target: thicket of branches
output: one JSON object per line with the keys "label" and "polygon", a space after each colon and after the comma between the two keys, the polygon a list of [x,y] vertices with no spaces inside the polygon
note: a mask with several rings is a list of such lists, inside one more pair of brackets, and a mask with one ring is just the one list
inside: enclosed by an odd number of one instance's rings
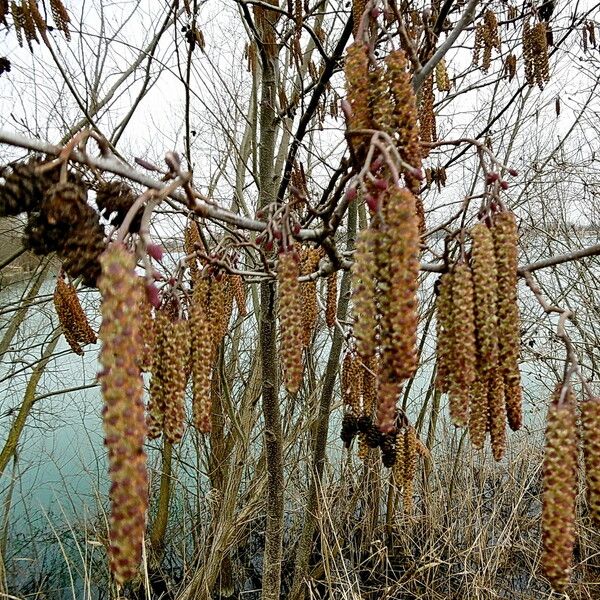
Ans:
{"label": "thicket of branches", "polygon": [[[600,408],[597,385],[598,127],[598,8],[593,2],[417,1],[267,1],[86,3],[65,7],[59,0],[0,3],[0,115],[0,324],[3,524],[1,593],[20,596],[50,594],[63,586],[96,597],[427,598],[544,597],[558,591],[585,599],[599,594]],[[93,502],[71,489],[73,514],[29,526],[30,537],[12,536],[15,496],[41,441],[76,426],[85,431],[95,456],[86,466]],[[40,536],[55,549],[53,568],[22,576],[18,560]],[[72,419],[60,402],[79,402],[83,423]],[[54,461],[55,449],[39,462],[42,470]]]}

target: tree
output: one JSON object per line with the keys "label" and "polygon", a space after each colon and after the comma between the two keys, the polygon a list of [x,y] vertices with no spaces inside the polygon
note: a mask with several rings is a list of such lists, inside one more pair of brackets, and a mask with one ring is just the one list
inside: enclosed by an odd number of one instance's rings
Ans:
{"label": "tree", "polygon": [[[147,494],[140,369],[152,371],[146,420],[150,437],[163,436],[160,490],[148,530],[150,571],[159,573],[172,507],[173,463],[183,471],[196,464],[193,480],[221,500],[210,508],[194,498],[191,514],[195,561],[181,583],[181,598],[230,592],[236,551],[252,530],[246,524],[264,509],[264,550],[260,583],[263,598],[304,597],[309,585],[337,586],[329,561],[343,559],[382,567],[374,542],[385,531],[384,547],[391,558],[399,547],[393,517],[402,494],[406,528],[410,524],[418,453],[427,465],[417,507],[427,514],[432,455],[441,439],[439,419],[446,393],[453,423],[467,427],[473,445],[481,448],[489,431],[494,458],[501,461],[506,449],[506,419],[513,430],[522,426],[518,354],[529,333],[545,321],[531,304],[532,297],[543,312],[560,314],[557,333],[565,352],[554,347],[548,358],[527,350],[520,355],[559,373],[549,420],[543,516],[545,576],[556,589],[566,588],[574,542],[575,468],[553,458],[561,431],[575,453],[573,381],[582,388],[590,515],[598,512],[595,427],[594,353],[589,342],[595,315],[575,319],[564,288],[589,298],[589,284],[569,281],[570,264],[594,280],[589,258],[599,254],[593,215],[570,218],[577,201],[561,186],[567,172],[587,186],[592,142],[573,158],[581,125],[595,109],[596,81],[572,59],[582,51],[595,64],[595,6],[580,5],[574,12],[553,3],[457,2],[354,2],[346,8],[320,0],[314,3],[239,0],[217,6],[178,1],[157,14],[155,5],[134,4],[115,26],[112,9],[101,2],[76,17],[52,0],[53,22],[72,42],[55,39],[38,2],[2,5],[3,23],[33,50],[31,71],[20,51],[5,58],[2,78],[17,91],[23,80],[48,96],[30,103],[46,113],[34,122],[16,117],[0,131],[0,140],[15,159],[15,147],[43,154],[14,162],[4,171],[0,211],[5,216],[26,215],[26,248],[39,255],[57,255],[69,279],[54,296],[61,327],[74,350],[89,343],[75,290],[98,287],[102,295],[100,337],[106,440],[113,484],[110,558],[117,585],[135,577],[142,550]],[[345,406],[341,435],[347,447],[358,446],[365,465],[358,492],[345,504],[331,495],[347,483],[353,459],[328,479],[328,444],[338,396]],[[55,335],[32,367],[29,390],[9,431],[0,465],[5,472],[36,398],[37,381],[58,343]],[[33,281],[0,342],[5,353],[40,290]],[[554,73],[570,73],[587,93],[573,102],[552,84]],[[187,370],[192,376],[193,431],[181,445]],[[417,565],[411,577],[390,577],[399,592],[421,582]],[[520,323],[516,301],[518,275],[533,293],[523,299]],[[558,143],[540,125],[551,109],[558,126]],[[556,228],[566,232],[551,253],[542,244]],[[586,238],[562,248],[573,227]],[[350,523],[360,514],[356,529],[328,511],[334,506]],[[136,497],[125,491],[123,479],[137,481]],[[549,283],[541,271],[567,269]],[[154,128],[151,140],[136,131],[139,126]],[[40,66],[56,91],[39,82]],[[147,18],[156,25],[151,33],[138,25]],[[3,270],[13,263],[20,251],[3,259]],[[231,50],[230,59],[218,51],[218,41]],[[290,520],[287,501],[302,517]],[[556,523],[556,505],[567,525]],[[35,137],[59,139],[54,146]],[[253,439],[261,431],[258,455]]]}

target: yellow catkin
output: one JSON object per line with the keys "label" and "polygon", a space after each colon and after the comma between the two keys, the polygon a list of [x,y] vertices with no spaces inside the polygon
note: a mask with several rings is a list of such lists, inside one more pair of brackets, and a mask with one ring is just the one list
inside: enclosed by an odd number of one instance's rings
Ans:
{"label": "yellow catkin", "polygon": [[417,445],[417,435],[415,429],[409,425],[406,430],[404,441],[404,475],[403,498],[404,511],[409,514],[413,512],[414,506],[413,496],[414,490],[414,482],[416,474],[418,454]]}
{"label": "yellow catkin", "polygon": [[100,258],[101,270],[98,285],[102,298],[101,308],[102,322],[99,336],[102,342],[100,361],[102,368],[99,377],[104,400],[103,419],[111,485],[109,496],[111,501],[109,558],[111,570],[118,584],[122,584],[136,575],[141,559],[148,504],[148,479],[144,444],[146,433],[143,399],[143,382],[137,360],[141,349],[135,342],[139,337],[138,309],[141,291],[135,272],[135,258],[122,244],[111,244]]}
{"label": "yellow catkin", "polygon": [[403,488],[405,481],[406,470],[405,449],[406,448],[405,441],[407,433],[405,428],[400,428],[396,434],[396,459],[393,467],[392,468],[392,475],[394,483],[398,488]]}
{"label": "yellow catkin", "polygon": [[145,291],[145,283],[143,278],[140,278],[139,284],[142,288],[141,299],[139,308],[141,345],[143,349],[141,357],[140,366],[142,371],[150,371],[152,367],[155,339],[155,325],[152,313],[152,306],[149,301]]}
{"label": "yellow catkin", "polygon": [[563,386],[558,386],[548,411],[546,434],[546,445],[543,463],[542,546],[541,562],[542,570],[556,592],[564,591],[569,582],[575,541],[575,508],[577,485],[577,435],[574,397],[570,389],[564,391]]}
{"label": "yellow catkin", "polygon": [[210,283],[208,307],[208,320],[212,327],[212,356],[215,355],[217,348],[224,338],[227,332],[233,308],[233,304],[234,298],[230,278],[224,275],[211,278]]}
{"label": "yellow catkin", "polygon": [[352,293],[353,311],[355,320],[353,329],[356,340],[358,353],[365,362],[374,354],[376,346],[377,322],[377,313],[375,299],[376,269],[374,251],[377,232],[370,226],[360,232],[357,240],[353,266],[351,271],[352,281]]}
{"label": "yellow catkin", "polygon": [[600,397],[593,397],[581,404],[581,415],[583,446],[583,452],[585,464],[587,491],[587,497],[589,512],[596,525],[600,525]]}
{"label": "yellow catkin", "polygon": [[436,84],[438,91],[442,92],[446,92],[450,90],[450,81],[447,70],[445,59],[442,58],[437,64],[435,70]]}
{"label": "yellow catkin", "polygon": [[451,376],[454,371],[452,364],[454,359],[453,328],[456,323],[453,312],[452,297],[452,287],[453,272],[447,272],[440,277],[438,289],[438,295],[436,301],[436,316],[437,320],[436,325],[436,378],[435,383],[436,387],[440,392],[445,393],[449,391],[450,386]]}
{"label": "yellow catkin", "polygon": [[[300,290],[302,314],[302,344],[305,348],[310,345],[316,325],[318,314],[317,289],[317,282],[314,280],[300,283]],[[300,263],[300,275],[306,275],[312,273],[318,268],[318,264],[321,256],[319,250],[315,248],[303,248]]]}
{"label": "yellow catkin", "polygon": [[207,297],[209,293],[209,283],[207,278],[199,276],[194,287],[191,304],[189,321],[191,341],[191,356],[193,391],[192,407],[193,411],[193,422],[196,429],[203,434],[211,431],[211,376],[213,360],[213,345],[212,326],[209,320],[207,310]]}
{"label": "yellow catkin", "polygon": [[[367,51],[367,47],[362,41],[356,41],[348,47],[344,69],[346,80],[347,99],[351,109],[351,114],[349,122],[349,130],[355,130],[370,129],[372,125],[371,113],[369,103],[370,80],[368,70],[369,61]],[[353,141],[356,151],[360,158],[365,153],[368,137],[359,134]]]}
{"label": "yellow catkin", "polygon": [[190,331],[188,321],[180,319],[170,325],[164,344],[164,360],[162,368],[164,415],[163,427],[165,438],[172,444],[178,443],[182,438],[184,432],[185,418],[185,394],[187,379],[187,371],[188,357],[190,350]]}
{"label": "yellow catkin", "polygon": [[520,347],[520,320],[517,297],[518,230],[515,215],[511,212],[502,212],[495,216],[492,230],[496,260],[497,276],[497,294],[498,342],[499,364],[504,380],[506,391],[506,408],[509,425],[514,430],[518,430],[522,424],[522,403],[521,380],[518,364]]}
{"label": "yellow catkin", "polygon": [[361,395],[362,389],[362,368],[360,358],[349,351],[345,356],[342,367],[342,399],[356,417],[360,414]]}
{"label": "yellow catkin", "polygon": [[418,320],[417,305],[417,296],[419,265],[419,235],[414,196],[408,189],[393,187],[390,191],[385,205],[386,233],[389,238],[387,280],[383,282],[388,287],[381,292],[389,296],[389,305],[386,313],[382,314],[382,318],[385,335],[382,340],[383,358],[391,367],[394,381],[406,379],[413,375],[417,367],[417,352],[416,348]]}
{"label": "yellow catkin", "polygon": [[327,279],[326,288],[326,299],[325,314],[326,324],[329,329],[335,327],[337,307],[337,272],[332,272]]}
{"label": "yellow catkin", "polygon": [[465,426],[468,422],[469,400],[469,390],[476,377],[476,361],[477,351],[476,346],[473,287],[472,273],[469,266],[462,260],[455,267],[453,271],[451,307],[452,343],[450,344],[452,356],[451,361],[452,368],[449,380],[450,414],[455,426]]}
{"label": "yellow catkin", "polygon": [[488,428],[490,432],[491,444],[493,455],[496,461],[499,461],[504,455],[506,448],[506,408],[504,382],[499,368],[495,368],[490,372],[488,386],[488,417],[489,421]]}
{"label": "yellow catkin", "polygon": [[353,29],[353,36],[356,38],[357,33],[361,20],[366,9],[366,0],[353,0],[352,5]]}
{"label": "yellow catkin", "polygon": [[167,359],[165,351],[167,338],[172,325],[166,310],[157,310],[154,322],[154,329],[155,341],[153,349],[153,356],[151,370],[151,376],[146,420],[148,429],[148,438],[153,439],[159,438],[163,430],[165,402],[165,395],[166,393],[163,376]]}
{"label": "yellow catkin", "polygon": [[487,373],[498,365],[498,339],[496,306],[497,302],[497,274],[493,238],[490,230],[483,222],[472,227],[471,234],[473,240],[472,251],[472,265],[475,305],[475,321],[477,336],[479,359],[479,368],[482,373]]}
{"label": "yellow catkin", "polygon": [[390,93],[387,74],[382,67],[378,67],[370,71],[369,107],[371,111],[373,122],[373,127],[390,135],[394,134],[395,121],[394,112],[394,103],[393,98]]}
{"label": "yellow catkin", "polygon": [[280,329],[280,349],[283,365],[285,388],[291,393],[295,393],[299,390],[302,380],[303,365],[302,360],[302,342],[303,338],[302,315],[302,308],[300,298],[300,285],[298,280],[299,272],[299,260],[294,250],[280,254],[277,274]]}

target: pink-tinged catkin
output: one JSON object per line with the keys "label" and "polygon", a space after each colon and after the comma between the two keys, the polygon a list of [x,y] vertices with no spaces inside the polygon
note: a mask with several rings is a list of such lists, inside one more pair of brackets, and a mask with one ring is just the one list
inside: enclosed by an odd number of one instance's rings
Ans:
{"label": "pink-tinged catkin", "polygon": [[302,307],[300,300],[299,261],[296,252],[292,250],[279,255],[277,276],[280,331],[280,352],[283,364],[284,383],[288,392],[295,393],[299,390],[302,381],[303,367],[302,357],[303,339],[303,330]]}
{"label": "pink-tinged catkin", "polygon": [[548,411],[546,434],[546,444],[543,467],[542,544],[541,566],[544,573],[556,592],[563,592],[569,583],[575,540],[575,508],[577,485],[577,434],[575,410],[575,400],[571,389],[564,390],[562,385],[558,385]]}
{"label": "pink-tinged catkin", "polygon": [[581,414],[583,445],[583,452],[585,463],[588,508],[591,516],[595,523],[600,526],[600,397],[593,397],[581,404]]}
{"label": "pink-tinged catkin", "polygon": [[97,282],[102,298],[101,308],[102,322],[99,334],[102,344],[100,355],[101,371],[98,377],[100,382],[104,401],[103,420],[111,483],[110,492],[111,507],[109,560],[111,570],[118,584],[122,584],[136,576],[141,559],[148,504],[148,479],[144,444],[146,433],[143,399],[143,382],[139,366],[140,347],[138,311],[141,291],[135,272],[135,258],[122,244],[113,244],[100,256],[101,274]]}

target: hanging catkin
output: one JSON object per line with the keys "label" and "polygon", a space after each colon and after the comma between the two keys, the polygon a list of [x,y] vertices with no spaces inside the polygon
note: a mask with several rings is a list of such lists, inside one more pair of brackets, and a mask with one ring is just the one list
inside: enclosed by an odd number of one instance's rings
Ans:
{"label": "hanging catkin", "polygon": [[113,244],[100,256],[101,274],[97,282],[102,298],[101,308],[102,322],[99,336],[102,342],[100,357],[102,369],[98,376],[104,400],[103,419],[111,485],[109,494],[111,502],[109,559],[111,569],[118,584],[122,584],[136,575],[141,559],[148,504],[148,480],[144,447],[146,432],[143,400],[143,382],[138,364],[141,349],[136,342],[139,338],[138,309],[141,291],[135,271],[135,258],[122,244]]}
{"label": "hanging catkin", "polygon": [[295,393],[299,390],[302,380],[303,365],[302,360],[303,333],[302,328],[302,308],[300,300],[300,285],[298,280],[299,272],[298,255],[292,250],[280,254],[277,274],[280,329],[280,352],[282,357],[285,388],[291,393]]}
{"label": "hanging catkin", "polygon": [[165,351],[166,347],[166,342],[172,325],[166,310],[157,310],[154,323],[155,335],[155,341],[153,351],[153,355],[146,421],[148,429],[148,437],[151,439],[157,439],[162,434],[164,421],[165,399],[166,392],[164,380],[165,365],[168,359]]}
{"label": "hanging catkin", "polygon": [[436,302],[437,319],[436,326],[436,378],[435,383],[436,387],[440,392],[445,393],[449,391],[451,375],[454,371],[453,362],[454,357],[453,328],[457,323],[454,318],[452,300],[452,287],[453,272],[447,272],[440,277]]}
{"label": "hanging catkin", "polygon": [[559,385],[553,396],[548,412],[546,434],[546,445],[543,463],[542,547],[541,564],[544,573],[556,592],[563,592],[569,582],[575,539],[575,504],[577,489],[577,435],[574,397],[570,388],[564,389],[564,385]]}
{"label": "hanging catkin", "polygon": [[581,404],[581,415],[583,446],[583,453],[585,462],[585,466],[587,489],[587,496],[589,512],[596,525],[600,525],[600,397],[594,397],[587,400]]}
{"label": "hanging catkin", "polygon": [[518,250],[518,235],[515,215],[511,212],[502,212],[495,216],[492,230],[496,260],[497,276],[497,311],[498,323],[497,336],[498,342],[499,364],[505,384],[506,406],[508,422],[512,430],[520,429],[522,422],[522,398],[520,374],[518,364],[520,344],[520,320],[517,299],[517,272]]}

